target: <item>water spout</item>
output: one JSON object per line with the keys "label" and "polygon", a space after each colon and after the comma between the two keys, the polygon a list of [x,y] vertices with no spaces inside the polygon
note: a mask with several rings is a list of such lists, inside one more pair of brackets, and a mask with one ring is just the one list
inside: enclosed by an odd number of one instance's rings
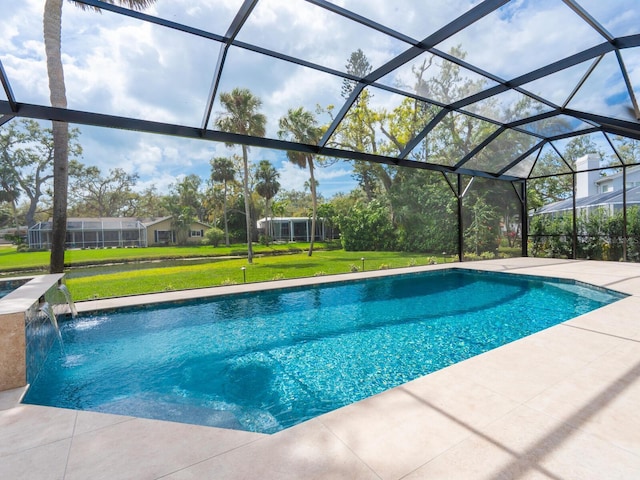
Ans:
{"label": "water spout", "polygon": [[72,298],[71,294],[66,285],[63,284],[59,285],[58,290],[62,292],[66,300],[73,318],[75,318],[78,314],[76,307],[72,299]]}
{"label": "water spout", "polygon": [[61,334],[56,317],[55,312],[54,314],[53,306],[47,302],[44,302],[40,308],[40,311],[44,313],[51,323],[55,331],[61,345],[62,345],[62,338]]}

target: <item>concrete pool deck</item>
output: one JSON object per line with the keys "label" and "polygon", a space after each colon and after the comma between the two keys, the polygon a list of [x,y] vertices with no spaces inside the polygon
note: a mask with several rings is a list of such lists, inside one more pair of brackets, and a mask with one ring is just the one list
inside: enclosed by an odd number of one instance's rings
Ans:
{"label": "concrete pool deck", "polygon": [[[0,479],[168,479],[175,480],[198,479],[456,479],[640,479],[640,264],[523,258],[446,265],[456,267],[565,278],[570,278],[630,294],[628,298],[354,404],[342,408],[273,435],[260,434],[113,415],[19,404],[23,389],[0,392]],[[151,300],[146,296],[107,301],[81,302],[79,310],[106,309]],[[263,288],[266,283],[214,288],[217,293]],[[167,299],[203,296],[203,291],[161,293]],[[305,280],[275,282],[278,287],[305,284]],[[394,272],[381,271],[356,274],[360,276],[375,276]],[[438,266],[402,269],[408,271],[442,268]],[[343,280],[345,276],[322,278],[327,281]]]}

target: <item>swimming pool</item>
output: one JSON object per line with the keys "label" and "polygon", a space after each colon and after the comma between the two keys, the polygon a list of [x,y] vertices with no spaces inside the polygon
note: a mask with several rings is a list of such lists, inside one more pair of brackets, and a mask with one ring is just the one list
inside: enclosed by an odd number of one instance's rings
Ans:
{"label": "swimming pool", "polygon": [[3,278],[0,282],[0,298],[4,297],[13,291],[27,282],[27,279],[9,279],[5,280]]}
{"label": "swimming pool", "polygon": [[202,301],[134,309],[81,317],[61,323],[64,348],[53,348],[26,396],[24,402],[272,433],[401,384],[548,327],[622,298],[621,294],[573,282],[455,269],[232,296]]}

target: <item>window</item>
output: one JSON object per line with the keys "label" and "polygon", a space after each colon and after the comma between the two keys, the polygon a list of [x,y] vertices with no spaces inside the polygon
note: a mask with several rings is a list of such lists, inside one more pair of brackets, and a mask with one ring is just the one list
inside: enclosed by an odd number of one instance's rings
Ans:
{"label": "window", "polygon": [[173,231],[167,231],[157,230],[154,234],[154,238],[156,243],[169,243],[174,241],[173,235]]}
{"label": "window", "polygon": [[191,230],[190,233],[190,237],[203,237],[203,230]]}

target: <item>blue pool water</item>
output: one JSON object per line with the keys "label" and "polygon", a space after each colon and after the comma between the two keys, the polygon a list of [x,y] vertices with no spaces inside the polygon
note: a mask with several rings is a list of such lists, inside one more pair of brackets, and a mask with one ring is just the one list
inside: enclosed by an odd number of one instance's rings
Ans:
{"label": "blue pool water", "polygon": [[451,270],[243,295],[194,302],[144,308],[81,317],[61,323],[64,348],[53,348],[24,401],[28,403],[97,411],[271,433],[380,392],[615,301],[623,295],[571,282],[551,281],[533,277]]}
{"label": "blue pool water", "polygon": [[24,281],[7,280],[5,281],[0,281],[0,298],[4,297],[16,289],[20,286],[26,282]]}

